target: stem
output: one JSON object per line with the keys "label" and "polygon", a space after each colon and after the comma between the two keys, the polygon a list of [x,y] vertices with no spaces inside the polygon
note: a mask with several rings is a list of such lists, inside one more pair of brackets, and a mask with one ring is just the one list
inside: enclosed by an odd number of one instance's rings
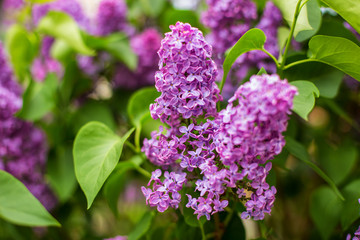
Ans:
{"label": "stem", "polygon": [[220,240],[222,235],[222,231],[223,232],[220,226],[220,219],[218,213],[216,213],[215,215],[214,213],[215,227],[215,238],[216,240]]}
{"label": "stem", "polygon": [[300,61],[293,62],[283,67],[283,70],[286,70],[290,68],[299,64],[310,62],[316,61],[318,60],[312,59],[304,59],[302,60],[298,60]]}
{"label": "stem", "polygon": [[262,49],[262,51],[268,55],[276,64],[277,67],[281,66],[280,65],[276,58],[269,52],[265,49]]}
{"label": "stem", "polygon": [[293,22],[291,28],[287,41],[286,46],[284,52],[282,62],[281,60],[280,70],[284,70],[283,69],[285,65],[287,55],[291,42],[292,37],[295,29],[297,19],[299,15],[301,8],[301,4],[302,0],[299,0],[297,3],[294,14]]}
{"label": "stem", "polygon": [[141,151],[140,144],[140,139],[141,129],[141,125],[140,125],[136,128],[135,133],[135,141],[134,139],[135,143],[136,151],[139,152]]}
{"label": "stem", "polygon": [[300,11],[303,7],[309,0],[306,0],[301,4],[300,9]]}
{"label": "stem", "polygon": [[232,218],[234,213],[234,209],[231,209],[229,213],[226,218],[225,217],[224,223],[225,229],[227,227],[230,222]]}
{"label": "stem", "polygon": [[151,178],[151,174],[147,171],[144,169],[140,167],[137,167],[136,170],[144,176],[148,178]]}
{"label": "stem", "polygon": [[201,231],[202,236],[202,240],[206,240],[206,237],[205,232],[203,226],[203,225],[200,220],[198,220],[200,229]]}
{"label": "stem", "polygon": [[129,147],[136,153],[138,153],[137,149],[136,148],[133,144],[128,141],[125,141],[125,144]]}

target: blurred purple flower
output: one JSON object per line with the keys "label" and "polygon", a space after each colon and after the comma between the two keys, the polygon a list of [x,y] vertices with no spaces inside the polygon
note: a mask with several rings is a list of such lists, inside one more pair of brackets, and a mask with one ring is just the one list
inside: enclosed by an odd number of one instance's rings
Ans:
{"label": "blurred purple flower", "polygon": [[13,116],[22,106],[21,90],[20,86],[16,83],[9,65],[7,64],[5,54],[1,44],[0,45],[0,163],[0,168],[10,173],[23,182],[28,189],[37,197],[48,210],[53,208],[57,202],[44,180],[44,176],[47,153],[47,148],[45,134],[31,123],[18,119]]}
{"label": "blurred purple flower", "polygon": [[124,66],[119,66],[116,70],[115,75],[113,79],[113,85],[115,88],[136,89],[148,85],[154,84],[154,75],[157,69],[158,56],[157,52],[160,47],[161,43],[161,35],[156,29],[150,28],[143,32],[130,38],[130,43],[131,47],[134,52],[138,57],[138,65],[136,70],[132,71]]}

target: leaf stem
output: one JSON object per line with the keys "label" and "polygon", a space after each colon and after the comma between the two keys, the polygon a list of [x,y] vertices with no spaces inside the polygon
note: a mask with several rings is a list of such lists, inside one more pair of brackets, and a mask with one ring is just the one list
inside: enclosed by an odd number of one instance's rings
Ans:
{"label": "leaf stem", "polygon": [[148,178],[151,178],[151,174],[147,171],[144,169],[140,167],[137,167],[136,169],[139,173]]}
{"label": "leaf stem", "polygon": [[302,0],[299,0],[297,3],[294,14],[294,16],[292,24],[290,31],[285,48],[284,53],[282,56],[283,58],[280,65],[280,70],[282,71],[285,65],[287,55],[289,48],[291,44],[291,40],[294,33],[295,28],[297,20],[298,17],[301,9],[301,4]]}
{"label": "leaf stem", "polygon": [[125,144],[129,147],[136,153],[138,153],[137,149],[136,148],[133,144],[128,141],[125,141]]}
{"label": "leaf stem", "polygon": [[205,233],[203,226],[203,223],[199,220],[198,219],[199,224],[199,228],[200,228],[202,236],[202,240],[206,240],[207,239]]}
{"label": "leaf stem", "polygon": [[141,129],[141,125],[137,126],[137,127],[135,131],[135,141],[134,139],[135,143],[136,151],[139,152],[141,151],[140,142]]}
{"label": "leaf stem", "polygon": [[261,50],[268,55],[275,63],[278,68],[280,65],[276,58],[274,57],[276,56],[274,56],[264,48]]}
{"label": "leaf stem", "polygon": [[302,60],[298,60],[300,61],[293,62],[283,67],[283,70],[286,70],[297,65],[304,63],[318,61],[314,59],[304,59]]}

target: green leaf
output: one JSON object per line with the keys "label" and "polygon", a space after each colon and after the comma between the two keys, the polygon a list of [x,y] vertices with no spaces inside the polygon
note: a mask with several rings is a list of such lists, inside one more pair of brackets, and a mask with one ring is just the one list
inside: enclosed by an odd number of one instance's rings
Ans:
{"label": "green leaf", "polygon": [[246,238],[245,229],[243,224],[238,214],[233,214],[231,220],[226,228],[223,236],[221,239],[224,240],[231,240],[235,239],[240,240],[245,240]]}
{"label": "green leaf", "polygon": [[134,70],[137,68],[138,58],[136,54],[132,50],[130,46],[128,37],[122,33],[115,33],[104,37],[87,36],[87,44],[91,47],[97,50],[103,50],[108,52],[115,57],[120,61],[126,65],[129,69]]}
{"label": "green leaf", "polygon": [[332,98],[336,97],[338,93],[341,84],[344,76],[344,73],[335,69],[334,71],[331,71],[319,76],[314,77],[310,79],[318,89],[321,97]]}
{"label": "green leaf", "polygon": [[112,210],[115,215],[118,213],[117,208],[118,200],[119,196],[127,181],[126,174],[127,171],[138,168],[143,161],[141,157],[137,155],[126,161],[119,162],[109,177],[104,186],[104,194],[107,201],[111,210]]}
{"label": "green leaf", "polygon": [[58,60],[64,63],[68,61],[69,58],[73,52],[73,50],[69,44],[65,41],[61,39],[57,39],[53,44],[50,50],[50,53],[53,58]]}
{"label": "green leaf", "polygon": [[115,131],[116,127],[116,123],[114,119],[114,117],[108,105],[101,101],[89,100],[76,111],[73,117],[72,124],[73,124],[74,132],[78,132],[81,127],[87,123],[91,121],[97,121],[102,123],[109,127],[111,130]]}
{"label": "green leaf", "polygon": [[[283,50],[286,44],[290,31],[291,30],[287,27],[279,27],[278,30],[277,36],[279,49]],[[281,55],[283,51],[280,51],[280,53]]]}
{"label": "green leaf", "polygon": [[319,231],[321,236],[323,240],[329,239],[333,230],[338,223],[340,219],[340,215],[342,210],[342,202],[338,198],[334,192],[328,187],[320,187],[312,194],[310,204],[310,214],[313,221],[316,227]]}
{"label": "green leaf", "polygon": [[157,17],[163,10],[166,5],[166,0],[140,0],[141,5],[145,13],[149,16],[153,17]]}
{"label": "green leaf", "polygon": [[14,24],[6,33],[6,37],[5,44],[8,54],[9,52],[11,62],[13,66],[15,73],[20,80],[23,80],[27,71],[28,71],[29,67],[36,52],[36,47],[33,45],[29,34],[25,28],[19,25]]}
{"label": "green leaf", "polygon": [[113,170],[118,162],[122,152],[123,145],[134,129],[130,130],[121,138],[115,134],[104,124],[97,122],[89,122],[80,129],[75,139],[73,151],[75,171],[76,177],[87,199],[88,207],[89,208],[105,181]]}
{"label": "green leaf", "polygon": [[130,98],[129,102],[127,106],[127,110],[129,118],[133,124],[133,125],[137,127],[141,125],[141,124],[145,117],[150,115],[149,107],[151,103],[154,103],[154,100],[161,94],[153,87],[146,87],[148,88],[143,88],[135,92]]}
{"label": "green leaf", "polygon": [[298,88],[298,95],[295,95],[293,102],[293,111],[295,112],[301,117],[306,120],[308,120],[308,115],[311,111],[313,108],[315,104],[315,97],[319,97],[319,91],[315,85],[311,82],[307,81],[294,81],[290,83],[290,84]]}
{"label": "green leaf", "polygon": [[94,51],[88,47],[85,43],[80,30],[75,20],[68,15],[62,12],[49,11],[46,16],[41,19],[37,27],[38,32],[52,36],[56,38],[64,41],[75,50],[80,53],[86,55],[95,55]]}
{"label": "green leaf", "polygon": [[60,226],[57,220],[52,217],[41,204],[28,190],[21,182],[7,172],[0,170],[0,216],[4,219],[15,224],[27,226]]}
{"label": "green leaf", "polygon": [[320,0],[323,2],[333,9],[334,10],[340,15],[358,32],[360,32],[360,23],[359,14],[360,8],[359,1],[357,0]]}
{"label": "green leaf", "polygon": [[[293,35],[297,41],[301,42],[313,36],[318,30],[321,24],[321,13],[319,5],[317,0],[309,0],[301,10],[296,22],[295,30]],[[298,0],[274,0],[274,2],[279,8],[284,18],[287,22],[289,26],[292,26],[294,18],[294,14]]]}
{"label": "green leaf", "polygon": [[168,9],[162,16],[163,16],[160,20],[159,22],[163,32],[168,32],[169,30],[169,26],[171,25],[175,25],[177,21],[189,23],[192,27],[194,27],[198,28],[203,31],[204,29],[201,23],[200,23],[198,15],[193,11],[189,10]]}
{"label": "green leaf", "polygon": [[228,74],[232,66],[238,57],[243,54],[250,51],[255,50],[264,50],[264,46],[266,39],[266,37],[263,31],[259,29],[255,28],[253,28],[246,32],[237,42],[231,49],[229,53],[226,57],[223,64],[223,68],[224,72],[223,77],[221,84],[220,89],[222,89],[226,80]]}
{"label": "green leaf", "polygon": [[345,38],[354,42],[355,43],[359,44],[359,41],[355,35],[348,29],[344,26],[344,20],[340,18],[328,17],[323,17],[322,24],[318,32],[317,31],[317,35],[323,35],[339,37]]}
{"label": "green leaf", "polygon": [[23,104],[22,108],[18,114],[17,113],[18,117],[28,120],[33,121],[37,120],[41,118],[55,107],[56,101],[56,97],[58,81],[55,74],[49,74],[46,78],[44,82],[36,82],[32,80],[23,95]]}
{"label": "green leaf", "polygon": [[128,240],[135,240],[140,239],[143,235],[147,233],[150,228],[152,221],[155,215],[156,214],[152,211],[150,212],[146,212],[142,218],[137,224],[135,228],[128,236]]}
{"label": "green leaf", "polygon": [[60,202],[65,202],[71,197],[74,192],[77,185],[74,169],[72,153],[71,147],[67,147],[65,148],[58,148],[56,153],[56,157],[54,159],[50,159],[47,163],[47,178],[49,181],[50,185],[55,192]]}
{"label": "green leaf", "polygon": [[261,68],[257,74],[258,75],[260,75],[267,74],[266,70],[262,67]]}
{"label": "green leaf", "polygon": [[357,148],[351,140],[345,140],[339,147],[335,148],[323,142],[322,138],[319,143],[319,161],[322,168],[336,184],[343,182],[350,173],[355,165],[358,154]]}
{"label": "green leaf", "polygon": [[341,215],[341,222],[342,228],[344,231],[348,229],[351,225],[352,223],[358,219],[360,215],[359,210],[359,204],[358,200],[360,196],[360,180],[355,180],[347,185],[343,190],[344,195],[346,200],[343,204],[343,209]]}
{"label": "green leaf", "polygon": [[316,61],[324,63],[334,67],[342,71],[356,79],[360,81],[360,47],[353,42],[345,38],[328,36],[317,35],[312,38],[309,43],[309,50],[311,51],[311,55],[309,61]]}
{"label": "green leaf", "polygon": [[286,143],[285,148],[294,156],[305,163],[315,171],[323,180],[327,182],[332,189],[339,198],[339,199],[344,200],[344,198],[334,182],[316,165],[312,162],[311,163],[310,157],[305,147],[294,139],[288,136],[285,136],[285,139]]}

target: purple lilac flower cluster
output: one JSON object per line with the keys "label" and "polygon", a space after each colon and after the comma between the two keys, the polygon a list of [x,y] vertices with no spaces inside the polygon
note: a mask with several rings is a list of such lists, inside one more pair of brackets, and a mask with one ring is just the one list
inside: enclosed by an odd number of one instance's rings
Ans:
{"label": "purple lilac flower cluster", "polygon": [[153,207],[157,207],[158,212],[163,212],[170,207],[174,208],[178,208],[181,199],[181,195],[177,192],[182,189],[183,185],[186,181],[186,173],[178,173],[165,171],[164,175],[164,179],[162,182],[160,179],[162,173],[160,169],[158,169],[153,172],[150,180],[148,186],[154,181],[153,186],[152,185],[153,190],[149,189],[150,188],[140,187],[146,199],[146,203]]}
{"label": "purple lilac flower cluster", "polygon": [[[264,46],[266,50],[276,57],[278,57],[279,53],[279,49],[277,35],[278,29],[282,23],[282,15],[279,9],[270,1],[268,1],[264,9],[263,14],[259,22],[255,27],[262,30],[265,34],[267,38]],[[268,73],[276,73],[276,66],[274,62],[270,59],[268,55],[261,51],[253,51],[246,54],[241,59],[244,61],[239,61],[240,67],[241,68],[245,67],[246,68],[256,67],[260,70],[263,66]]]}
{"label": "purple lilac flower cluster", "polygon": [[219,154],[224,165],[230,168],[240,169],[241,174],[232,174],[231,181],[235,183],[241,181],[246,182],[248,187],[238,189],[240,198],[246,197],[245,192],[252,192],[250,199],[246,203],[247,211],[242,214],[243,218],[253,217],[256,220],[264,218],[264,213],[270,213],[275,198],[276,188],[270,187],[266,182],[266,177],[271,168],[271,163],[267,161],[272,159],[276,155],[280,153],[285,143],[282,133],[286,130],[288,117],[287,115],[291,113],[292,103],[294,96],[297,92],[296,88],[288,84],[286,80],[282,80],[276,75],[264,75],[260,76],[252,76],[249,81],[240,87],[229,101],[228,107],[220,112],[217,121],[219,121],[219,128],[215,135],[215,140],[216,150]]}
{"label": "purple lilac flower cluster", "polygon": [[53,208],[57,201],[44,181],[44,174],[46,162],[47,148],[45,136],[43,132],[36,128],[30,123],[18,119],[13,116],[22,106],[21,91],[20,86],[16,83],[11,70],[7,64],[5,54],[0,44],[0,168],[10,173],[23,182],[28,189],[42,202],[47,209]]}
{"label": "purple lilac flower cluster", "polygon": [[215,63],[211,60],[212,48],[205,40],[201,32],[197,29],[192,27],[188,24],[178,22],[175,26],[171,25],[170,28],[173,32],[167,33],[161,43],[161,47],[158,53],[160,58],[159,63],[159,70],[155,75],[155,85],[158,91],[162,93],[160,97],[155,100],[156,103],[150,106],[151,115],[155,119],[160,119],[171,126],[179,125],[179,118],[189,119],[193,117],[208,116],[212,116],[216,115],[216,102],[220,99],[219,95],[219,91],[215,83],[217,71]]}
{"label": "purple lilac flower cluster", "polygon": [[[263,219],[265,213],[270,213],[275,199],[276,188],[268,185],[266,178],[272,166],[268,161],[281,152],[284,142],[282,132],[286,129],[293,98],[297,91],[296,88],[283,81],[276,75],[253,76],[249,82],[240,87],[229,101],[228,107],[218,114],[216,109],[207,110],[207,114],[179,114],[178,109],[185,105],[203,98],[201,92],[191,93],[202,89],[202,85],[197,84],[189,88],[189,73],[187,76],[172,74],[174,65],[174,59],[179,61],[180,67],[176,66],[175,71],[182,71],[184,64],[190,70],[194,64],[198,64],[195,57],[191,54],[186,54],[187,58],[173,55],[176,44],[186,52],[189,41],[194,42],[192,38],[183,38],[192,31],[198,31],[189,25],[177,22],[176,26],[171,26],[172,33],[167,33],[159,53],[161,58],[159,63],[160,71],[156,75],[156,87],[162,94],[150,108],[153,118],[168,124],[171,128],[165,129],[161,126],[158,132],[153,132],[151,140],[145,139],[142,150],[152,163],[166,169],[172,169],[179,174],[188,171],[187,180],[195,182],[197,197],[187,194],[189,200],[185,207],[192,208],[199,218],[203,216],[210,220],[210,215],[223,210],[228,205],[227,194],[234,194],[244,202],[247,210],[241,214],[243,218]],[[204,106],[214,107],[219,99],[218,92],[213,80],[216,75],[216,68],[211,65],[206,65],[212,68],[213,77],[208,77],[206,81],[210,82],[215,90],[208,93],[208,102]],[[169,203],[165,201],[161,206],[158,196],[150,205],[159,207],[162,211],[168,208]],[[143,192],[148,202],[154,192],[149,189],[143,188]],[[158,168],[153,174],[152,179],[157,179],[162,174]],[[191,95],[191,99],[185,102],[181,100]],[[210,46],[210,52],[206,52],[206,58],[212,55]],[[209,46],[204,42],[203,50]],[[196,81],[197,77],[193,77],[190,82]],[[175,83],[179,75],[180,81]],[[181,99],[174,101],[174,97]],[[214,121],[207,118],[214,117]]]}
{"label": "purple lilac flower cluster", "polygon": [[35,24],[38,24],[41,18],[45,16],[49,11],[57,11],[64,12],[71,16],[79,25],[81,27],[86,30],[90,29],[89,28],[89,20],[85,15],[81,6],[77,1],[71,0],[57,0],[55,1],[43,4],[36,4],[33,6],[32,13],[33,20]]}
{"label": "purple lilac flower cluster", "polygon": [[[224,1],[216,0],[208,0],[209,9],[203,15],[202,20],[203,24],[211,29],[211,33],[206,36],[210,43],[214,48],[215,52],[214,56],[220,72],[222,71],[221,66],[223,62],[225,52],[237,42],[241,38],[244,33],[250,29],[258,18],[257,13],[257,9],[255,3],[250,0]],[[239,84],[247,75],[250,69],[254,67],[259,68],[264,67],[267,72],[272,73],[276,73],[276,66],[268,56],[261,51],[253,51],[243,55],[237,59],[236,64],[231,71],[224,87],[224,98],[227,99],[231,97]],[[265,48],[267,50],[276,57],[279,55],[279,47],[277,41],[277,30],[282,22],[282,16],[280,11],[271,1],[267,1],[262,17],[256,27],[264,31],[267,37]],[[217,80],[221,80],[221,73]]]}
{"label": "purple lilac flower cluster", "polygon": [[133,32],[132,28],[128,24],[126,18],[127,10],[127,6],[123,0],[102,0],[99,6],[96,18],[96,28],[94,34],[104,36],[115,32],[122,31],[128,33]]}
{"label": "purple lilac flower cluster", "polygon": [[63,73],[63,69],[61,64],[50,56],[50,50],[54,40],[52,37],[45,36],[42,40],[42,42],[40,52],[40,56],[35,59],[34,60],[31,69],[32,76],[33,76],[35,80],[39,81],[43,81],[49,72],[50,73],[56,73],[56,75],[60,78],[62,77]]}
{"label": "purple lilac flower cluster", "polygon": [[15,9],[19,9],[23,7],[25,2],[24,0],[4,0],[2,4],[2,7],[7,10]]}
{"label": "purple lilac flower cluster", "polygon": [[128,69],[124,66],[121,66],[116,69],[116,72],[112,83],[115,88],[135,89],[146,85],[150,85],[154,84],[154,75],[157,69],[156,63],[158,60],[157,50],[161,47],[161,35],[155,28],[149,28],[139,34],[135,35],[130,39],[130,43],[131,47],[134,52],[138,57],[138,64],[137,68],[134,72]]}
{"label": "purple lilac flower cluster", "polygon": [[250,0],[207,0],[208,10],[202,14],[202,23],[211,29],[211,33],[207,35],[207,39],[214,48],[215,55],[221,54],[220,60],[222,56],[228,48],[232,47],[245,32],[250,29],[252,22],[257,19],[257,9],[255,3]]}

